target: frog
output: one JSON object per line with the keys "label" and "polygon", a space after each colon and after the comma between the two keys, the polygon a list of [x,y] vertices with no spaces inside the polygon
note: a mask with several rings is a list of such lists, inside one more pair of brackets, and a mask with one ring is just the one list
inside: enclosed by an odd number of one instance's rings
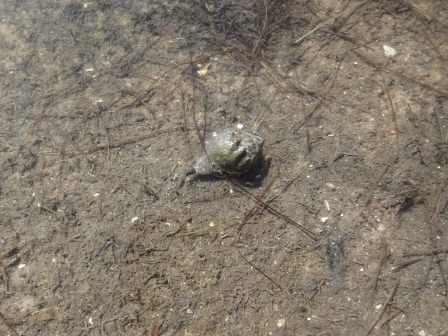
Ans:
{"label": "frog", "polygon": [[226,129],[214,132],[205,140],[205,153],[199,158],[189,174],[197,176],[212,176],[217,177],[228,176],[237,177],[254,169],[259,164],[263,157],[264,138],[256,132],[237,128],[224,128]]}

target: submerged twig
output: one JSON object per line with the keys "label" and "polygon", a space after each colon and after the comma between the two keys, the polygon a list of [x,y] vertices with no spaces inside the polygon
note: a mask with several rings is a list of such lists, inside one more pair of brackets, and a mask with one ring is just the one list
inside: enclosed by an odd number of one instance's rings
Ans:
{"label": "submerged twig", "polygon": [[283,289],[273,278],[268,275],[262,270],[246,258],[240,252],[240,253],[239,253],[242,259],[244,260],[251,266],[255,269],[266,278],[275,285],[275,286],[281,290],[283,290]]}
{"label": "submerged twig", "polygon": [[393,300],[394,297],[396,293],[400,283],[400,278],[398,278],[390,294],[387,298],[383,305],[382,305],[380,310],[372,323],[364,335],[366,336],[370,335],[373,330]]}
{"label": "submerged twig", "polygon": [[19,334],[17,332],[3,315],[0,311],[0,321],[11,331],[14,336],[19,336]]}
{"label": "submerged twig", "polygon": [[389,255],[388,248],[388,247],[385,241],[383,241],[381,247],[381,253],[380,258],[375,274],[374,282],[373,283],[372,290],[370,298],[370,302],[373,302],[374,297],[377,287],[381,271]]}
{"label": "submerged twig", "polygon": [[288,223],[296,227],[302,231],[306,235],[310,238],[316,241],[318,240],[318,236],[316,234],[297,222],[293,220],[279,211],[269,204],[263,201],[242,187],[237,184],[234,180],[229,180],[239,191],[257,202],[262,205],[272,214],[284,220]]}
{"label": "submerged twig", "polygon": [[379,71],[379,74],[382,79],[384,87],[390,107],[392,115],[392,119],[394,127],[395,133],[396,138],[398,139],[400,135],[400,133],[397,121],[396,113],[393,101],[385,78],[383,75],[382,71]]}
{"label": "submerged twig", "polygon": [[411,252],[407,252],[403,253],[402,257],[406,257],[425,256],[431,256],[441,254],[448,253],[448,248],[438,248],[436,249],[424,251]]}
{"label": "submerged twig", "polygon": [[400,73],[394,70],[388,69],[382,65],[377,63],[371,59],[367,56],[356,50],[351,51],[358,56],[361,60],[370,66],[378,70],[389,74],[418,85],[426,89],[434,92],[444,97],[448,97],[448,92],[437,88],[430,84],[421,81],[411,77],[403,73]]}
{"label": "submerged twig", "polygon": [[[264,207],[257,203],[248,211],[247,211],[241,223],[238,227],[238,232],[239,230],[240,232],[243,227],[255,213],[259,208],[264,209]],[[277,174],[268,181],[268,182],[257,197],[261,200],[265,199],[268,193],[278,176],[278,174]]]}

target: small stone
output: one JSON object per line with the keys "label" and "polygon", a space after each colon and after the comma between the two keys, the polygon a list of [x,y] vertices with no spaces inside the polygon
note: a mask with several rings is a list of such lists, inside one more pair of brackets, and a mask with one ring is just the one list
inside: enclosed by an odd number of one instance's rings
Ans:
{"label": "small stone", "polygon": [[280,328],[284,327],[285,325],[286,320],[283,318],[282,319],[278,319],[277,322],[277,327]]}
{"label": "small stone", "polygon": [[396,55],[397,53],[397,51],[392,47],[387,45],[383,45],[384,52],[387,57],[392,57]]}
{"label": "small stone", "polygon": [[209,72],[210,64],[207,64],[203,66],[202,65],[198,66],[199,70],[198,68],[197,73],[200,77],[204,77],[207,76]]}
{"label": "small stone", "polygon": [[327,185],[325,186],[331,190],[337,189],[335,188],[337,187],[333,184],[329,182],[328,182],[324,185]]}

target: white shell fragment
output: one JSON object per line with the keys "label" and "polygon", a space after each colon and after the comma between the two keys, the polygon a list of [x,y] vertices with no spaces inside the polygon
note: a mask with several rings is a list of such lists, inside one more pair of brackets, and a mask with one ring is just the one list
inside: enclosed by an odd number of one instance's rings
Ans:
{"label": "white shell fragment", "polygon": [[286,320],[283,318],[279,319],[277,321],[277,327],[279,328],[283,328],[285,325]]}
{"label": "white shell fragment", "polygon": [[235,129],[226,129],[217,132],[213,132],[211,137],[205,141],[206,154],[199,159],[194,167],[196,175],[208,175],[219,174],[240,175],[252,169],[259,161],[262,157],[262,152],[264,143],[264,139],[256,133],[251,131],[243,131],[237,128]]}
{"label": "white shell fragment", "polygon": [[198,68],[197,73],[200,77],[204,77],[207,76],[209,72],[210,64],[207,64],[203,66],[199,64],[198,66],[199,70]]}
{"label": "white shell fragment", "polygon": [[384,49],[385,56],[390,57],[396,56],[397,52],[393,47],[387,45],[383,45],[383,49]]}

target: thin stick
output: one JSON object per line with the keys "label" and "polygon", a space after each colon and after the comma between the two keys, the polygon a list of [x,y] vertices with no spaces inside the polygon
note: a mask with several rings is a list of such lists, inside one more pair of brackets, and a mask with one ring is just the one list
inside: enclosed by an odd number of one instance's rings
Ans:
{"label": "thin stick", "polygon": [[369,336],[381,318],[384,313],[391,303],[396,293],[400,283],[400,278],[398,278],[394,287],[390,294],[382,306],[380,311],[379,312],[371,325],[367,331],[366,330],[365,336]]}
{"label": "thin stick", "polygon": [[268,275],[258,267],[255,265],[241,254],[241,252],[239,252],[240,255],[243,260],[244,260],[255,269],[271,282],[278,288],[281,290],[283,290],[283,288],[275,281]]}
{"label": "thin stick", "polygon": [[425,256],[431,256],[441,254],[448,253],[448,248],[437,248],[439,249],[435,249],[426,251],[410,252],[406,252],[402,254],[403,257]]}
{"label": "thin stick", "polygon": [[398,265],[394,265],[393,268],[393,272],[398,272],[405,268],[415,264],[425,259],[421,258],[417,258],[419,259],[415,259],[404,262],[399,263]]}
{"label": "thin stick", "polygon": [[0,313],[0,322],[1,320],[12,333],[15,336],[19,336],[19,335],[16,331],[10,324],[6,318],[5,318],[1,312]]}
{"label": "thin stick", "polygon": [[437,88],[427,83],[420,81],[402,73],[393,70],[387,69],[381,65],[375,62],[365,55],[361,53],[356,50],[351,51],[358,56],[361,60],[372,67],[376,69],[405,80],[412,83],[416,84],[426,89],[434,92],[444,97],[448,97],[448,92]]}
{"label": "thin stick", "polygon": [[317,235],[302,225],[293,220],[279,211],[269,204],[263,201],[251,193],[240,186],[233,180],[228,180],[242,193],[246,194],[249,198],[253,199],[257,202],[262,205],[272,214],[284,220],[288,223],[298,228],[306,235],[310,238],[316,241],[318,240],[318,239]]}
{"label": "thin stick", "polygon": [[[297,132],[301,127],[307,123],[309,118],[318,110],[323,103],[323,98],[319,97],[320,99],[314,106],[312,110],[303,117],[294,127],[295,132]],[[341,68],[342,63],[345,58],[345,54],[344,56],[339,63],[333,78],[330,84],[325,93],[325,95],[327,95],[333,87],[335,83]]]}
{"label": "thin stick", "polygon": [[194,66],[192,57],[190,54],[190,58],[191,74],[192,78],[191,82],[192,86],[192,115],[196,133],[200,142],[203,152],[206,153],[206,151],[204,139],[204,134],[201,134],[200,128],[196,117],[196,104],[195,83],[193,70]]}
{"label": "thin stick", "polygon": [[[428,224],[429,228],[430,236],[431,243],[434,250],[438,249],[438,244],[437,235],[438,225],[440,220],[439,215],[442,206],[442,202],[443,196],[441,187],[437,190],[436,203],[434,209],[433,215],[432,215]],[[444,268],[442,264],[442,260],[436,259],[436,263],[438,267],[445,289],[444,295],[448,294],[448,281],[446,277]]]}
{"label": "thin stick", "polygon": [[383,75],[382,71],[379,71],[380,76],[382,79],[385,91],[387,96],[391,111],[392,115],[392,120],[394,125],[394,129],[396,134],[396,138],[398,139],[400,134],[399,128],[398,127],[396,113],[395,109],[390,92],[387,85],[385,78]]}
{"label": "thin stick", "polygon": [[424,23],[419,17],[419,19],[424,25],[423,32],[428,42],[434,50],[441,61],[445,61],[445,58],[440,51],[440,50],[433,41],[430,35],[427,31],[428,30],[424,29],[427,27],[426,23]]}
{"label": "thin stick", "polygon": [[331,26],[331,23],[337,21],[335,20],[339,18],[345,16],[341,21],[337,28],[339,29],[343,26],[342,25],[346,23],[354,13],[365,5],[369,1],[364,1],[355,6],[352,10],[348,11],[346,10],[348,6],[350,3],[350,1],[347,1],[342,12],[341,13],[321,22],[317,25],[310,31],[301,36],[300,38],[295,41],[296,44],[304,40],[304,39],[312,34],[318,30],[326,26],[327,25]]}
{"label": "thin stick", "polygon": [[251,51],[252,56],[253,55],[257,55],[261,49],[260,46],[261,41],[264,39],[266,30],[267,22],[268,11],[268,7],[266,3],[266,0],[263,1],[265,9],[264,14],[263,26],[259,35]]}
{"label": "thin stick", "polygon": [[[260,204],[256,203],[249,211],[247,211],[241,223],[238,227],[238,231],[241,231],[242,228],[255,213],[259,208],[261,208]],[[278,177],[278,173],[272,178],[270,179],[266,185],[262,190],[258,196],[259,199],[262,200],[266,197],[268,192],[271,188],[273,184]]]}
{"label": "thin stick", "polygon": [[388,256],[387,244],[383,241],[382,243],[381,250],[381,254],[377,269],[375,273],[375,277],[374,279],[372,291],[370,299],[371,304],[372,303],[374,298],[375,292],[377,288],[378,283],[382,267],[383,267]]}
{"label": "thin stick", "polygon": [[422,8],[411,1],[407,0],[402,0],[416,15],[419,18],[430,21],[434,21],[436,22],[445,29],[448,29],[448,26],[442,22],[438,19],[434,17],[429,13]]}
{"label": "thin stick", "polygon": [[7,258],[8,258],[12,255],[18,252],[19,250],[18,245],[17,245],[0,254],[0,262]]}
{"label": "thin stick", "polygon": [[[107,145],[100,145],[95,147],[91,149],[81,150],[66,151],[62,153],[72,157],[77,155],[86,154],[92,154],[99,151],[107,150],[117,148],[131,144],[133,144],[145,140],[156,137],[162,134],[183,130],[183,126],[178,126],[180,127],[175,127],[171,129],[162,130],[151,134],[133,138],[121,141]],[[44,151],[37,154],[45,154],[52,155],[61,154],[58,152],[48,152]]]}

